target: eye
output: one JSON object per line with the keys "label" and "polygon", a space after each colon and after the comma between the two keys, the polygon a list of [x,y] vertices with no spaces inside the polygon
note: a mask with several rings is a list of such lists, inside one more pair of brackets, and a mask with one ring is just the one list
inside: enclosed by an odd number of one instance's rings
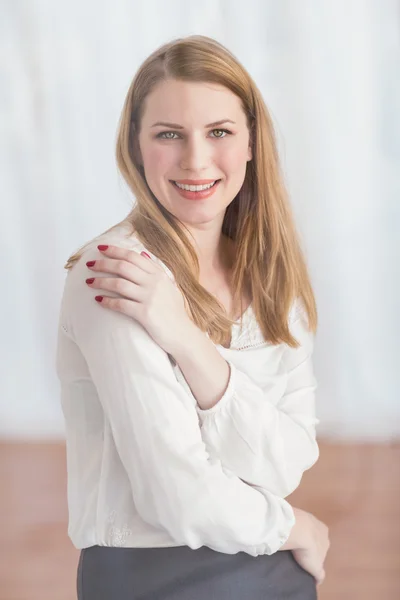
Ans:
{"label": "eye", "polygon": [[231,132],[229,130],[223,129],[215,129],[211,131],[214,132],[220,132],[225,134],[227,134],[222,136],[220,135],[214,136],[214,137],[223,139],[222,138],[226,137],[226,135],[231,135]]}
{"label": "eye", "polygon": [[175,139],[172,137],[163,137],[165,136],[169,136],[170,134],[175,135],[176,135],[175,132],[171,131],[164,131],[166,132],[161,132],[155,137],[162,139]]}
{"label": "eye", "polygon": [[[157,134],[156,138],[167,140],[170,140],[177,139],[173,136],[177,135],[176,132],[170,131],[164,131]],[[212,136],[218,139],[222,139],[228,135],[232,135],[232,132],[226,129],[214,129],[211,133],[212,133],[218,132],[223,134],[225,135],[220,135]]]}

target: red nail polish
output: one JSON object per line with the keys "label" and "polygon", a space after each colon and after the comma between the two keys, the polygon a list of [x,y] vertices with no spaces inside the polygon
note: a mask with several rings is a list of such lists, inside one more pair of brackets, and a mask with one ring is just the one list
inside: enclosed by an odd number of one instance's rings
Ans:
{"label": "red nail polish", "polygon": [[96,261],[92,260],[94,261],[90,261],[86,262],[86,264],[89,268],[90,267],[94,266]]}
{"label": "red nail polish", "polygon": [[143,255],[149,258],[150,260],[151,258],[150,256],[147,252],[143,251],[142,250],[141,255]]}
{"label": "red nail polish", "polygon": [[103,298],[103,296],[95,296],[95,300],[98,302],[102,302]]}
{"label": "red nail polish", "polygon": [[88,278],[87,280],[86,278],[86,283],[88,284],[92,284],[94,282],[94,278]]}
{"label": "red nail polish", "polygon": [[104,251],[108,249],[109,246],[107,245],[98,245],[97,247],[100,251]]}

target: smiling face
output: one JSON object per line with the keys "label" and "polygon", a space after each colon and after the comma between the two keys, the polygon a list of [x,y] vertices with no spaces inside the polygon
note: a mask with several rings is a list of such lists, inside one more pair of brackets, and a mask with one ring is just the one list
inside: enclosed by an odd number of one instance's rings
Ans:
{"label": "smiling face", "polygon": [[[215,227],[221,229],[225,210],[239,192],[244,180],[247,162],[252,158],[246,117],[239,98],[224,86],[209,83],[168,80],[159,84],[146,98],[139,136],[140,154],[147,182],[151,190],[162,205],[190,228]],[[185,191],[176,185],[212,183],[219,180],[211,189],[202,191],[195,187]]]}

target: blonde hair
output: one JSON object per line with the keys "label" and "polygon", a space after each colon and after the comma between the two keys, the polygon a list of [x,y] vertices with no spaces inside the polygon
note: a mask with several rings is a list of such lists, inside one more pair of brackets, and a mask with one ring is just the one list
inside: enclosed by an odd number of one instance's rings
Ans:
{"label": "blonde hair", "polygon": [[[223,221],[222,232],[236,244],[232,270],[233,306],[240,307],[244,289],[250,290],[252,307],[265,339],[273,344],[286,343],[295,349],[299,344],[289,330],[289,313],[294,302],[300,300],[308,319],[308,328],[315,333],[317,326],[317,308],[305,260],[281,173],[273,125],[268,111],[260,92],[249,74],[234,56],[218,42],[206,36],[192,35],[163,44],[145,60],[135,75],[127,94],[120,119],[116,145],[116,158],[118,167],[138,202],[123,221],[129,223],[138,239],[171,270],[184,297],[188,312],[194,323],[203,331],[208,331],[211,340],[224,346],[230,338],[233,320],[229,318],[220,302],[199,283],[199,262],[194,248],[185,232],[185,226],[158,201],[148,186],[138,155],[138,137],[146,98],[159,82],[171,79],[195,82],[210,82],[224,86],[239,97],[246,115],[252,148],[252,160],[248,161],[243,186],[227,209]],[[65,268],[69,270],[82,254],[86,245],[68,259]]]}

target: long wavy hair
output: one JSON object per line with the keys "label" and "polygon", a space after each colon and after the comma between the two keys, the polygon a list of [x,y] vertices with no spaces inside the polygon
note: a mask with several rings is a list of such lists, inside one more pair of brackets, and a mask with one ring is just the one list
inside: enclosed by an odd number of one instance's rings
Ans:
{"label": "long wavy hair", "polygon": [[[233,241],[235,250],[232,268],[233,307],[241,309],[244,290],[249,290],[254,313],[266,341],[274,344],[285,343],[295,348],[299,345],[289,329],[289,313],[294,301],[300,300],[309,330],[315,333],[317,328],[317,308],[306,263],[282,176],[272,120],[259,90],[249,74],[232,53],[214,39],[199,34],[176,39],[159,47],[143,62],[130,85],[119,122],[116,145],[116,157],[118,168],[136,198],[136,205],[122,222],[130,223],[133,234],[170,269],[185,300],[185,305],[192,320],[200,329],[207,332],[214,343],[225,345],[229,343],[233,321],[218,300],[199,283],[199,262],[188,231],[184,224],[161,204],[149,188],[138,154],[138,140],[145,99],[159,82],[171,79],[193,82],[215,83],[224,86],[239,97],[246,116],[252,148],[252,159],[247,164],[243,186],[226,210],[221,233]],[[69,270],[82,254],[87,244],[68,259],[65,268]],[[104,233],[118,227],[119,222]]]}

